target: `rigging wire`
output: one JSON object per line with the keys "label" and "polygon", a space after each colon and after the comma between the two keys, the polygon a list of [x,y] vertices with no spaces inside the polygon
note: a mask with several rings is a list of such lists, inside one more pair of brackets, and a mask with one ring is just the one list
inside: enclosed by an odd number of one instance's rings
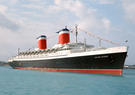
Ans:
{"label": "rigging wire", "polygon": [[92,33],[79,28],[77,29],[80,30],[80,31],[85,33],[89,35],[90,36],[95,37],[93,38],[99,39],[100,42],[103,41],[116,45],[120,45],[120,43],[114,42],[110,40],[105,39]]}

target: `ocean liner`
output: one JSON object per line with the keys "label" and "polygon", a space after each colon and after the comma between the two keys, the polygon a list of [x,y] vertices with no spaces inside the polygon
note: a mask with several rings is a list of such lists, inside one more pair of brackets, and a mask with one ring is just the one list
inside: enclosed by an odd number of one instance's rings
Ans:
{"label": "ocean liner", "polygon": [[[15,69],[33,70],[50,71],[66,72],[83,73],[88,73],[103,74],[122,75],[124,65],[127,54],[128,48],[127,46],[120,46],[108,48],[104,48],[100,46],[99,47],[95,47],[92,45],[87,45],[84,41],[84,43],[79,42],[78,44],[77,39],[78,31],[76,26],[75,30],[76,38],[76,42],[74,43],[70,43],[70,31],[69,31],[66,26],[65,28],[57,32],[58,34],[58,44],[54,45],[52,48],[48,48],[47,50],[47,37],[44,35],[42,35],[36,39],[38,39],[38,49],[19,52],[17,56],[11,57],[8,61],[11,67]],[[99,43],[100,41],[105,39],[103,39],[99,37],[96,38],[99,38]]]}

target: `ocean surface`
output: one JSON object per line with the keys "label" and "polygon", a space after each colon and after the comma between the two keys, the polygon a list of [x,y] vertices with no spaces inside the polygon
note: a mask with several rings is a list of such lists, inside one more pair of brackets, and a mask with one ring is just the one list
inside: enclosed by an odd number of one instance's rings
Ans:
{"label": "ocean surface", "polygon": [[10,67],[0,67],[0,95],[135,95],[135,70],[124,70],[124,72],[123,76],[109,75],[89,74],[72,73],[58,72],[41,71],[21,70],[13,69]]}

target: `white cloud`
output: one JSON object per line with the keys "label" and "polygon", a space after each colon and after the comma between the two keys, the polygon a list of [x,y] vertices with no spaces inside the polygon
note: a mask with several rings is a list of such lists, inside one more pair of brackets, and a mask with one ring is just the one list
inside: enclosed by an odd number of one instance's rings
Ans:
{"label": "white cloud", "polygon": [[117,0],[97,0],[101,3],[99,4],[112,4]]}
{"label": "white cloud", "polygon": [[43,9],[44,7],[40,5],[34,4],[23,4],[22,7],[34,9]]}
{"label": "white cloud", "polygon": [[110,20],[106,19],[108,18],[104,18],[102,19],[104,27],[108,32],[109,30],[111,27],[110,28],[111,24]]}
{"label": "white cloud", "polygon": [[73,23],[79,24],[81,28],[88,29],[86,30],[99,31],[101,29],[108,30],[110,28],[110,24],[111,22],[106,18],[99,17],[97,14],[97,10],[89,7],[88,9],[81,1],[77,0],[55,0],[55,4],[57,4],[54,6],[58,8],[58,11],[64,10],[62,11],[68,11],[75,15],[77,17],[75,18],[79,18]]}
{"label": "white cloud", "polygon": [[9,0],[11,1],[7,3],[11,3],[9,4],[14,5],[18,3],[20,1],[18,0]]}
{"label": "white cloud", "polygon": [[15,31],[19,29],[19,25],[15,22],[8,18],[9,17],[4,14],[1,14],[0,12],[0,27],[5,28],[10,30]]}
{"label": "white cloud", "polygon": [[44,0],[26,0],[28,1],[35,2],[35,3],[43,1]]}
{"label": "white cloud", "polygon": [[[69,1],[65,0],[55,0],[55,4],[60,8],[67,11],[70,11],[77,16],[81,18],[81,17],[85,17],[83,16],[85,15],[89,12],[95,11],[95,10],[91,8],[90,10],[90,7],[88,12],[88,9],[86,9],[82,2],[81,2],[78,0],[67,0]],[[85,11],[86,11],[86,12],[85,13]]]}
{"label": "white cloud", "polygon": [[122,0],[123,7],[125,14],[125,16],[130,22],[135,23],[135,0]]}
{"label": "white cloud", "polygon": [[6,10],[7,12],[8,7],[3,5],[0,5],[0,13],[5,14]]}
{"label": "white cloud", "polygon": [[100,4],[113,4],[118,0],[90,0],[96,2]]}

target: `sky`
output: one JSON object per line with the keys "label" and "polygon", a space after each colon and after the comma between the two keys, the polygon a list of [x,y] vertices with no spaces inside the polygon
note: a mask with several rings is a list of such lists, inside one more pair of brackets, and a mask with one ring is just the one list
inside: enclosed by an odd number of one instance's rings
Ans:
{"label": "sky", "polygon": [[[28,49],[37,47],[37,40],[36,38],[41,35],[46,35],[48,39],[47,40],[47,47],[49,48],[53,46],[54,44],[58,43],[58,35],[56,32],[60,30],[66,26],[72,31],[73,31],[76,24],[80,30],[78,30],[78,38],[80,42],[84,42],[83,41],[85,37],[87,44],[93,44],[97,46],[98,44],[98,40],[90,36],[83,32],[81,31],[87,31],[104,38],[121,44],[122,45],[130,46],[129,47],[128,56],[126,62],[126,64],[135,64],[134,60],[135,52],[135,32],[134,34],[135,26],[135,0],[0,0],[0,60],[3,61],[7,61],[9,57],[17,55],[17,51],[19,47],[21,51],[28,50]],[[117,45],[110,45],[110,43],[102,42],[102,45],[104,45],[104,47],[108,47],[112,46],[114,47]],[[75,42],[74,32],[70,33],[71,37],[71,42]],[[125,43],[126,40],[128,40],[128,43]]]}

